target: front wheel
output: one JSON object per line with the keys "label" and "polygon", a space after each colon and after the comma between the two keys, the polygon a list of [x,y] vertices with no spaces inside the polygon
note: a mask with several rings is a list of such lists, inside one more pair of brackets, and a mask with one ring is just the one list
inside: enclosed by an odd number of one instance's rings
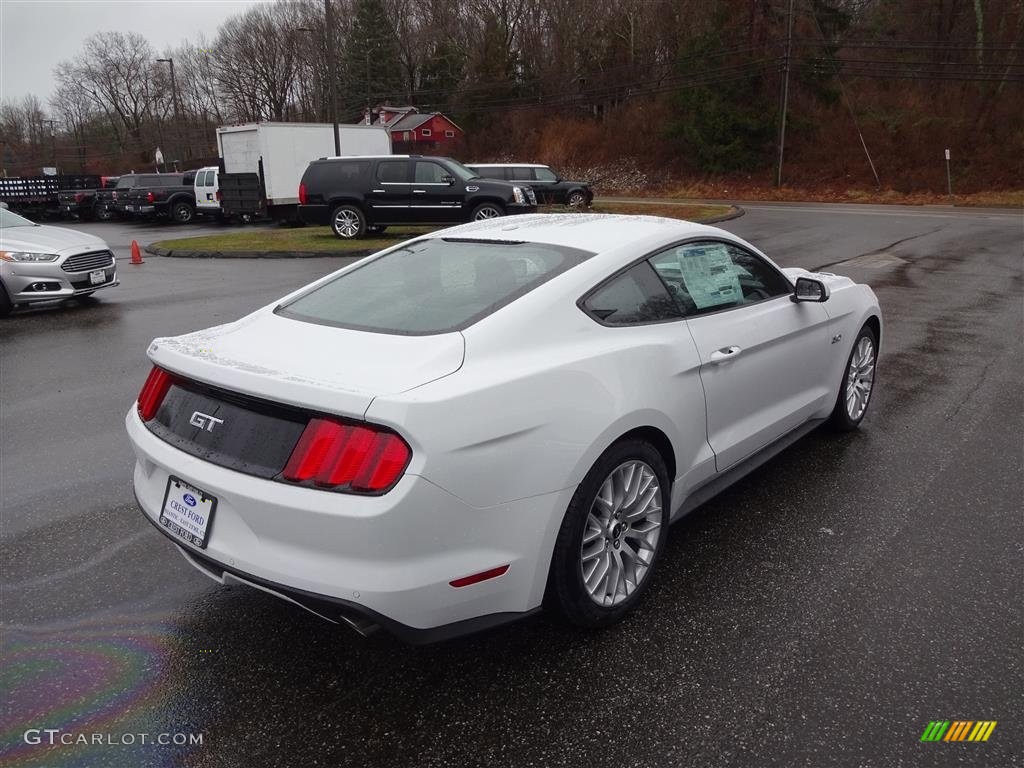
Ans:
{"label": "front wheel", "polygon": [[358,207],[351,205],[341,205],[334,210],[331,217],[331,227],[336,237],[343,239],[352,239],[361,237],[366,233],[367,224],[365,216]]}
{"label": "front wheel", "polygon": [[8,295],[5,287],[0,283],[0,317],[5,317],[10,314],[13,308],[13,305]]}
{"label": "front wheel", "polygon": [[877,357],[877,338],[872,328],[866,325],[860,331],[854,343],[845,371],[839,394],[830,419],[831,426],[840,431],[851,431],[859,426],[865,415],[873,392]]}
{"label": "front wheel", "polygon": [[176,222],[182,224],[186,224],[191,222],[195,215],[195,210],[193,206],[186,202],[179,202],[174,205],[171,211],[171,218]]}
{"label": "front wheel", "polygon": [[661,454],[649,443],[639,440],[625,440],[610,447],[596,462],[577,489],[570,503],[556,540],[549,578],[548,595],[561,614],[572,623],[589,629],[613,624],[635,607],[650,582],[667,536],[670,489],[668,474]]}
{"label": "front wheel", "polygon": [[477,221],[486,220],[503,216],[505,212],[502,206],[496,203],[488,203],[479,204],[473,211],[470,219]]}

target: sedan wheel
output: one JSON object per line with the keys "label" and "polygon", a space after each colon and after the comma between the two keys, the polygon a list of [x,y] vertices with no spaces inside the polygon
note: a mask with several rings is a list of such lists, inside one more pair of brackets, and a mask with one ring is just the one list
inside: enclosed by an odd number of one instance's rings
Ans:
{"label": "sedan wheel", "polygon": [[841,431],[856,429],[865,416],[874,388],[877,352],[877,341],[874,331],[868,326],[864,326],[858,335],[848,361],[839,395],[831,417],[831,425]]}
{"label": "sedan wheel", "polygon": [[660,487],[653,469],[643,462],[634,460],[620,465],[604,480],[588,516],[581,547],[581,573],[589,596],[598,605],[606,607],[619,605],[642,584],[650,570],[660,535],[662,511]]}
{"label": "sedan wheel", "polygon": [[650,581],[667,536],[669,487],[668,473],[662,456],[651,444],[641,440],[627,439],[614,444],[599,458],[574,493],[556,540],[549,578],[547,599],[569,622],[586,627],[606,626],[618,620],[637,604]]}

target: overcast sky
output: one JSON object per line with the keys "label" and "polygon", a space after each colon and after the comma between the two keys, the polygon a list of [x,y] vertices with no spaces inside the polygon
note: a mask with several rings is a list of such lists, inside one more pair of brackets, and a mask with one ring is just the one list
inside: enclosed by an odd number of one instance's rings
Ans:
{"label": "overcast sky", "polygon": [[45,104],[54,89],[53,69],[60,61],[75,56],[88,36],[99,31],[136,32],[146,37],[158,52],[202,33],[212,39],[220,22],[260,0],[0,0],[0,100],[16,100],[29,93],[35,93]]}

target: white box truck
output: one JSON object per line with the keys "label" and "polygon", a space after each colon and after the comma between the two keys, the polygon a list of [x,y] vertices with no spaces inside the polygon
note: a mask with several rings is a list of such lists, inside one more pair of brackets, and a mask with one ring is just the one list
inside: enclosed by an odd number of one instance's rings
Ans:
{"label": "white box truck", "polygon": [[[335,155],[334,126],[330,124],[265,122],[221,127],[216,130],[220,163],[219,186],[223,216],[247,220],[267,215],[276,220],[297,222],[298,188],[302,176],[310,161]],[[379,126],[339,125],[341,156],[392,154],[390,132]]]}

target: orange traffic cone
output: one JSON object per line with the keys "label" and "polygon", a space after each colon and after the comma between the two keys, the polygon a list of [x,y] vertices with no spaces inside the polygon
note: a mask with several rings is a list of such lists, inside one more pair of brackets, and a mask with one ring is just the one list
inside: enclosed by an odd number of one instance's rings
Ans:
{"label": "orange traffic cone", "polygon": [[131,264],[142,264],[144,263],[138,242],[133,240],[131,244]]}

